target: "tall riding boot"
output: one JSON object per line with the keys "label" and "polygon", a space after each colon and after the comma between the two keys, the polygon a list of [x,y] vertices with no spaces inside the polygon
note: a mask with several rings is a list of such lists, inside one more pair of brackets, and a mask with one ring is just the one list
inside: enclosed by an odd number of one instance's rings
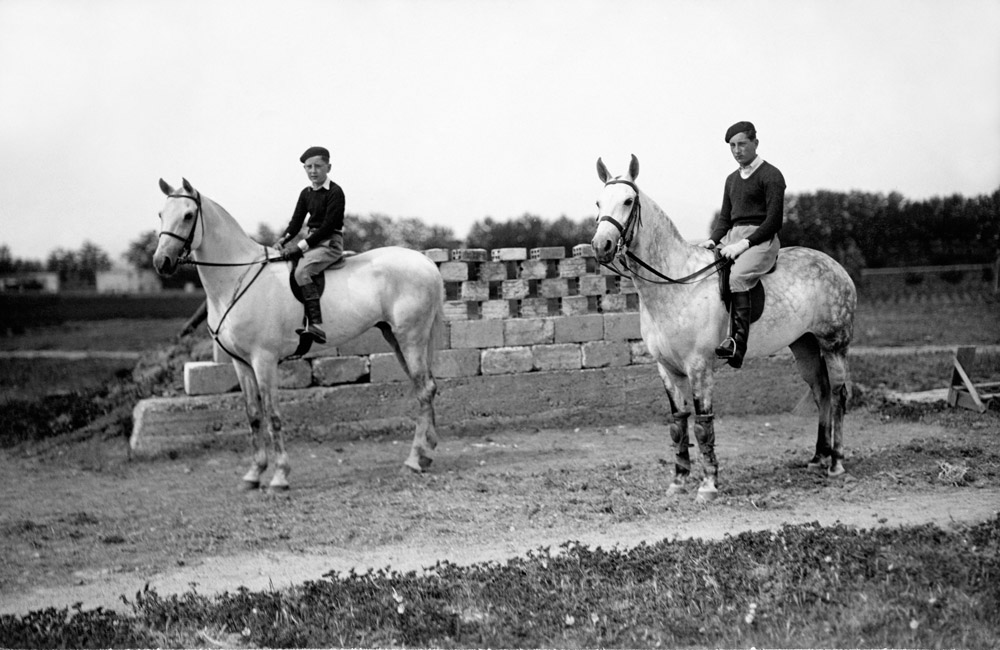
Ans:
{"label": "tall riding boot", "polygon": [[321,311],[319,290],[315,284],[311,283],[300,286],[304,302],[306,315],[308,322],[306,329],[306,333],[310,335],[318,344],[326,344],[326,334],[319,326],[322,322],[322,315]]}
{"label": "tall riding boot", "polygon": [[726,338],[720,346],[715,349],[717,357],[727,359],[730,366],[734,368],[741,368],[746,351],[751,317],[751,300],[749,291],[732,292],[730,336]]}

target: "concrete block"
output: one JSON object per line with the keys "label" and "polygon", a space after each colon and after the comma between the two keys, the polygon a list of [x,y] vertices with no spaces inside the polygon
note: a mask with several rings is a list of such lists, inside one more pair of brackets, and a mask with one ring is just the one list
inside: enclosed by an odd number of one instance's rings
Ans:
{"label": "concrete block", "polygon": [[467,301],[484,301],[490,299],[490,287],[488,282],[478,281],[466,281],[461,283],[460,299]]}
{"label": "concrete block", "polygon": [[553,343],[554,337],[554,324],[552,318],[521,318],[505,321],[503,333],[504,339],[504,346],[540,345]]}
{"label": "concrete block", "polygon": [[579,277],[588,273],[588,259],[581,257],[566,258],[558,261],[558,272],[560,277],[573,278]]}
{"label": "concrete block", "polygon": [[552,299],[532,297],[521,300],[520,305],[520,313],[522,318],[534,318],[558,315],[560,310],[559,299]]}
{"label": "concrete block", "polygon": [[631,350],[628,342],[611,342],[602,340],[586,342],[581,345],[582,361],[583,368],[623,367],[631,364]]}
{"label": "concrete block", "polygon": [[593,295],[598,296],[608,294],[618,293],[618,278],[614,276],[609,276],[593,274],[581,276],[579,284],[579,293],[582,295]]}
{"label": "concrete block", "polygon": [[[540,281],[539,295],[544,298],[560,298],[571,295],[570,279],[565,278],[553,278]],[[574,288],[577,288],[574,282]]]}
{"label": "concrete block", "polygon": [[283,362],[279,364],[278,369],[279,388],[284,389],[299,389],[309,387],[312,383],[312,367],[309,361],[302,359],[297,359]]}
{"label": "concrete block", "polygon": [[558,260],[566,257],[566,251],[564,247],[558,246],[554,246],[552,247],[543,247],[533,248],[529,251],[529,255],[532,260]]}
{"label": "concrete block", "polygon": [[623,312],[621,313],[608,313],[604,314],[604,340],[609,341],[621,341],[641,339],[640,320],[638,312]]}
{"label": "concrete block", "polygon": [[194,361],[185,363],[184,368],[184,385],[185,393],[189,396],[219,394],[239,389],[239,384],[236,373],[232,363],[217,363],[213,361]]}
{"label": "concrete block", "polygon": [[528,259],[527,250],[526,248],[501,248],[491,250],[491,257],[493,261],[520,261]]}
{"label": "concrete block", "polygon": [[490,282],[500,282],[504,280],[513,279],[517,278],[518,267],[517,262],[499,261],[491,261],[480,264],[478,269],[479,273],[478,279]]}
{"label": "concrete block", "polygon": [[462,321],[479,318],[479,307],[478,303],[458,300],[446,300],[443,306],[443,316],[444,320],[449,322],[456,321]]}
{"label": "concrete block", "polygon": [[454,261],[479,262],[486,262],[489,258],[486,249],[476,248],[471,248],[469,249],[456,249],[451,251],[451,259]]}
{"label": "concrete block", "polygon": [[534,363],[534,368],[541,371],[562,370],[580,370],[582,365],[581,345],[573,343],[563,343],[565,344],[537,345],[531,347]]}
{"label": "concrete block", "polygon": [[480,306],[481,313],[483,320],[499,320],[517,318],[519,313],[518,305],[518,301],[500,299],[498,300],[491,300],[482,302]]}
{"label": "concrete block", "polygon": [[627,308],[627,300],[625,294],[616,293],[614,294],[608,294],[603,296],[599,296],[600,310],[605,313],[616,312],[624,312]]}
{"label": "concrete block", "polygon": [[370,379],[370,383],[382,383],[408,381],[409,378],[398,361],[395,354],[374,354],[369,357]]}
{"label": "concrete block", "polygon": [[377,353],[393,352],[392,348],[385,339],[380,330],[376,328],[370,328],[356,337],[345,342],[338,346],[338,351],[341,356],[362,356]]}
{"label": "concrete block", "polygon": [[602,340],[604,336],[604,320],[602,314],[590,314],[575,316],[565,316],[555,319],[554,343],[566,343],[594,341]]}
{"label": "concrete block", "polygon": [[315,384],[321,386],[329,386],[341,384],[355,383],[367,379],[369,375],[369,361],[367,356],[343,356],[339,357],[327,357],[314,359],[312,363],[312,377]]}
{"label": "concrete block", "polygon": [[539,259],[532,259],[520,263],[519,272],[519,277],[526,280],[536,279],[540,280],[550,277],[556,277],[557,273],[557,262],[553,260]]}
{"label": "concrete block", "polygon": [[482,375],[488,375],[522,373],[533,371],[534,365],[534,358],[530,347],[523,346],[519,347],[510,347],[486,349],[482,351],[481,361]]}
{"label": "concrete block", "polygon": [[451,349],[474,348],[487,348],[500,347],[504,345],[503,330],[505,321],[499,320],[470,320],[466,321],[453,321],[451,329]]}
{"label": "concrete block", "polygon": [[452,261],[439,264],[439,270],[444,281],[449,282],[460,282],[474,279],[470,271],[470,266],[467,262],[459,261]]}
{"label": "concrete block", "polygon": [[581,244],[575,245],[572,249],[572,254],[574,257],[597,258],[591,244],[587,243],[585,244]]}
{"label": "concrete block", "polygon": [[599,304],[597,296],[568,296],[561,299],[561,314],[568,316],[572,316],[590,313],[597,313]]}
{"label": "concrete block", "polygon": [[435,355],[432,371],[436,378],[451,378],[476,376],[480,374],[481,353],[478,349],[439,350]]}
{"label": "concrete block", "polygon": [[501,284],[501,298],[508,300],[524,299],[528,297],[530,293],[530,284],[528,280],[522,279],[512,279],[510,280],[504,280]]}
{"label": "concrete block", "polygon": [[429,258],[433,262],[437,263],[448,262],[451,258],[449,249],[439,248],[429,249],[423,251],[423,254]]}

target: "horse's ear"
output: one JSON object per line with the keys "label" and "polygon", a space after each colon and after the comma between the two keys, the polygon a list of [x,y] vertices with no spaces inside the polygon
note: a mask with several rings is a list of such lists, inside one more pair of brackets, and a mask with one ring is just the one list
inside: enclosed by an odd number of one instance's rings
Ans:
{"label": "horse's ear", "polygon": [[605,165],[600,157],[599,157],[596,164],[599,178],[604,184],[610,179],[610,175]]}
{"label": "horse's ear", "polygon": [[191,195],[195,195],[196,193],[194,189],[190,183],[186,178],[182,178],[182,185],[185,190]]}
{"label": "horse's ear", "polygon": [[161,190],[165,195],[169,195],[174,193],[173,188],[161,178],[159,180],[159,186]]}
{"label": "horse's ear", "polygon": [[632,153],[629,169],[629,174],[630,178],[634,181],[637,177],[639,172],[639,163],[637,157]]}

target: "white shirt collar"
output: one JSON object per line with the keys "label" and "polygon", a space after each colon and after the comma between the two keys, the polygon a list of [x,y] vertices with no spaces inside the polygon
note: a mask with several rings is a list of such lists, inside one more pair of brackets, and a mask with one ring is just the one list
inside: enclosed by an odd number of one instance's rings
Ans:
{"label": "white shirt collar", "polygon": [[746,179],[748,178],[763,164],[764,160],[758,155],[748,166],[739,168],[741,178]]}
{"label": "white shirt collar", "polygon": [[330,190],[331,180],[328,175],[324,182],[321,186],[317,187],[310,185],[310,188],[315,191],[319,191],[317,190],[322,189]]}

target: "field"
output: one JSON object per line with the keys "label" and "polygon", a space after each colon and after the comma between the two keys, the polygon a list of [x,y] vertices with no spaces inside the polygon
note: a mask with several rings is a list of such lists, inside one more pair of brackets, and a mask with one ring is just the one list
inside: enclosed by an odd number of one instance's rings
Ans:
{"label": "field", "polygon": [[[115,609],[123,614],[78,614],[66,635],[79,646],[81,629],[110,645],[222,645],[657,646],[996,646],[1000,481],[1000,416],[888,401],[883,390],[914,391],[944,386],[950,373],[949,352],[858,356],[851,361],[857,396],[847,420],[847,477],[833,481],[803,469],[815,435],[814,418],[767,411],[768,380],[755,387],[764,413],[717,418],[723,495],[710,506],[664,496],[672,459],[660,404],[619,423],[596,414],[589,425],[464,432],[447,429],[431,472],[420,477],[400,470],[407,439],[388,435],[330,443],[302,436],[292,441],[294,490],[284,496],[236,491],[247,453],[239,443],[154,459],[129,459],[122,438],[108,433],[81,438],[70,432],[9,446],[0,460],[7,485],[0,556],[0,611],[21,614],[57,607],[34,619],[4,618],[0,630],[36,629],[52,623],[74,604]],[[857,322],[857,346],[994,345],[1000,343],[995,302],[928,306],[916,301],[863,306]],[[75,323],[0,340],[2,349],[141,349],[171,340],[181,324],[112,322],[93,327]],[[89,359],[70,372],[51,365],[33,389],[13,395],[18,370],[5,359],[2,385],[7,403],[88,390],[120,372]],[[1000,354],[981,354],[976,370],[983,379],[1000,378]],[[109,629],[136,633],[116,637]]]}

